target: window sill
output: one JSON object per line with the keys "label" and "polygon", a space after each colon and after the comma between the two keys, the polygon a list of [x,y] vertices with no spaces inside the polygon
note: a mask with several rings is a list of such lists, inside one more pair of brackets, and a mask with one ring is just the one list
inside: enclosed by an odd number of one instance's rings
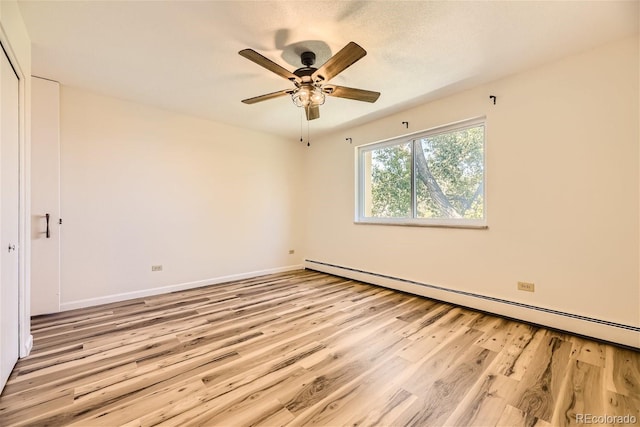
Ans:
{"label": "window sill", "polygon": [[463,224],[458,223],[436,222],[411,221],[403,220],[389,220],[362,219],[353,221],[355,225],[376,225],[399,226],[420,227],[443,228],[470,229],[489,229],[488,225],[484,224],[475,224],[471,223]]}

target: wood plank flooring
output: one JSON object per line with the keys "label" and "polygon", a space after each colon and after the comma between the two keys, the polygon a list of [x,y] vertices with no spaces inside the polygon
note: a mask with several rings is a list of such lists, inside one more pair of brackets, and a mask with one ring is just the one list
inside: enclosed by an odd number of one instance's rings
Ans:
{"label": "wood plank flooring", "polygon": [[640,426],[640,353],[398,292],[313,271],[303,270],[33,318],[34,348],[30,356],[19,361],[0,399],[0,426],[250,426],[313,425],[326,426],[553,426],[580,425],[581,415],[635,417]]}

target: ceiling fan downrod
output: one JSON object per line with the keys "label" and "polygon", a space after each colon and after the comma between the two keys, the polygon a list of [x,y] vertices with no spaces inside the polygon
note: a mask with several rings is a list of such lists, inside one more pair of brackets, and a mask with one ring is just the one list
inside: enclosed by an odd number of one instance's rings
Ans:
{"label": "ceiling fan downrod", "polygon": [[316,57],[315,53],[308,51],[301,53],[301,62],[304,66],[309,68],[313,65],[315,64],[316,58]]}

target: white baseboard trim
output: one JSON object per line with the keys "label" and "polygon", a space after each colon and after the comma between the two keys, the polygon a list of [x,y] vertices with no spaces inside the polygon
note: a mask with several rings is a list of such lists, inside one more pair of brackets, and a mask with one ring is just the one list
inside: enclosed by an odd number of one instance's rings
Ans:
{"label": "white baseboard trim", "polygon": [[159,287],[124,293],[116,294],[93,298],[60,303],[60,310],[65,311],[116,302],[178,291],[196,288],[221,283],[250,278],[265,275],[297,270],[303,269],[304,265],[292,265],[290,266],[280,267],[231,275],[166,286]]}
{"label": "white baseboard trim", "polygon": [[527,322],[602,340],[635,348],[640,348],[640,327],[622,324],[559,311],[477,294],[427,284],[382,274],[364,271],[349,267],[311,260],[305,260],[305,268],[311,269],[393,289],[487,312]]}
{"label": "white baseboard trim", "polygon": [[30,353],[33,347],[33,335],[29,334],[26,341],[23,346],[20,353],[20,358],[22,358],[27,357]]}

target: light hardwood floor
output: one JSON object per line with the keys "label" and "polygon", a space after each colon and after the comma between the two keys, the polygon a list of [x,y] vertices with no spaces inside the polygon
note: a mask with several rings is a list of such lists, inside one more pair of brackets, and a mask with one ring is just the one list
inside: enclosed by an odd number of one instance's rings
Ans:
{"label": "light hardwood floor", "polygon": [[346,279],[306,270],[274,275],[34,318],[32,324],[35,343],[31,356],[19,361],[0,399],[0,425],[148,426],[153,425],[192,426],[304,425],[483,426],[550,426],[575,425],[581,414],[635,416],[640,426],[640,352],[629,350]]}

